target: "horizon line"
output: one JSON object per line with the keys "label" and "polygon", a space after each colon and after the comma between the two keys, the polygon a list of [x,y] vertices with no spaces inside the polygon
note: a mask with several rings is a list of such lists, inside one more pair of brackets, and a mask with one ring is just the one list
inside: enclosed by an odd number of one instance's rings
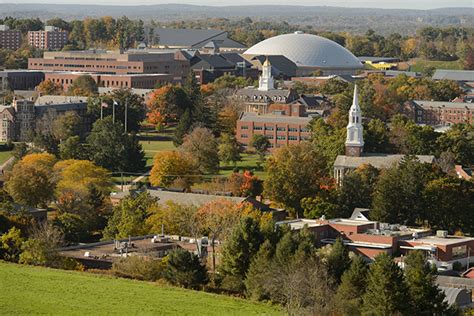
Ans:
{"label": "horizon line", "polygon": [[226,5],[211,4],[203,5],[205,4],[182,3],[171,2],[169,3],[141,4],[124,4],[106,3],[102,4],[66,3],[61,3],[43,2],[39,3],[23,2],[19,3],[7,2],[0,2],[0,5],[52,5],[77,6],[116,7],[148,7],[155,6],[178,5],[201,7],[213,7],[217,8],[234,7],[258,7],[264,6],[287,7],[292,7],[313,8],[317,7],[334,8],[364,9],[394,10],[426,11],[444,9],[469,9],[474,10],[474,8],[472,7],[462,5],[460,6],[444,6],[422,9],[403,7],[383,7],[361,6],[352,6],[348,5],[344,6],[340,5],[320,5],[301,4],[297,5],[279,4],[224,4]]}

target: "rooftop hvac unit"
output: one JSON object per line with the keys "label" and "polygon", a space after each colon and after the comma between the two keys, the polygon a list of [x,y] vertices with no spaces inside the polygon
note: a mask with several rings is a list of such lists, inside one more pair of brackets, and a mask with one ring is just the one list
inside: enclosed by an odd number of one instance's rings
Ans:
{"label": "rooftop hvac unit", "polygon": [[436,235],[437,237],[446,238],[448,237],[448,231],[444,230],[438,230],[436,233]]}

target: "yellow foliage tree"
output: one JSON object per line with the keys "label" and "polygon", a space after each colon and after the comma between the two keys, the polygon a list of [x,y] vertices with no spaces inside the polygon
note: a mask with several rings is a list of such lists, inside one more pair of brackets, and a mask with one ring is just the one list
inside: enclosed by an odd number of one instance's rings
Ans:
{"label": "yellow foliage tree", "polygon": [[54,198],[54,190],[56,182],[52,170],[53,166],[57,159],[53,155],[45,153],[27,155],[14,166],[11,173],[8,177],[6,185],[6,189],[17,203],[34,207],[38,206],[45,207]]}
{"label": "yellow foliage tree", "polygon": [[198,178],[199,173],[195,165],[194,161],[190,155],[180,151],[163,151],[155,155],[154,162],[150,175],[150,181],[153,186],[170,186],[176,181],[181,181],[187,190]]}

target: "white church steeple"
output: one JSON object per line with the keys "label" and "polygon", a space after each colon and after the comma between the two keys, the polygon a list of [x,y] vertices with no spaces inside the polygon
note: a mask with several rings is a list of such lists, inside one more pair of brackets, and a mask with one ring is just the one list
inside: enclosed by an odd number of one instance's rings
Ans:
{"label": "white church steeple", "polygon": [[362,115],[360,107],[358,101],[358,92],[357,85],[355,85],[354,92],[353,102],[349,112],[349,122],[347,126],[347,135],[345,144],[347,156],[361,156],[363,149],[364,144],[363,137]]}
{"label": "white church steeple", "polygon": [[274,81],[272,75],[271,69],[272,67],[270,62],[267,57],[262,67],[262,74],[259,79],[259,86],[258,90],[262,91],[266,91],[273,90],[274,88]]}

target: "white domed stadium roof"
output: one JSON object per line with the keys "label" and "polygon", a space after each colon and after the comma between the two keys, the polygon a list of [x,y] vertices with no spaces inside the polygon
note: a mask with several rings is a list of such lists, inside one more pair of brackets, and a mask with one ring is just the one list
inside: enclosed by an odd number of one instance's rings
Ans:
{"label": "white domed stadium roof", "polygon": [[360,61],[348,50],[335,42],[320,36],[309,34],[305,34],[301,32],[297,32],[290,34],[286,34],[273,37],[256,44],[247,50],[244,55],[282,55],[292,61],[299,66],[307,67],[356,69],[364,67]]}

